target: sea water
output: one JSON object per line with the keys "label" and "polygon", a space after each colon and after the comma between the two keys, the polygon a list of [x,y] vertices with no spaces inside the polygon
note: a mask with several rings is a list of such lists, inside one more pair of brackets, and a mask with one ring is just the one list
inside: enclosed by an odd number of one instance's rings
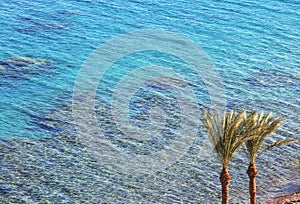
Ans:
{"label": "sea water", "polygon": [[[227,109],[239,109],[243,108],[274,112],[278,116],[287,118],[277,138],[293,137],[299,140],[300,74],[300,5],[297,0],[251,1],[216,1],[212,0],[198,1],[116,1],[97,1],[81,0],[49,1],[39,0],[35,1],[17,0],[8,1],[0,0],[0,61],[5,62],[12,57],[42,58],[51,62],[51,66],[44,66],[31,73],[25,73],[21,68],[14,72],[1,71],[0,80],[0,140],[38,140],[55,137],[55,131],[38,125],[37,122],[45,115],[57,110],[64,104],[72,104],[72,93],[77,76],[83,64],[92,52],[108,40],[119,35],[142,29],[157,29],[177,33],[193,41],[206,53],[214,64],[223,82]],[[171,67],[187,77],[192,84],[198,84],[199,89],[194,88],[200,104],[210,104],[209,95],[203,83],[189,67],[173,56],[152,51],[147,54],[136,53],[117,62],[106,77],[106,86],[113,88],[124,75],[133,69],[152,64]],[[284,151],[284,157],[292,162],[285,165],[276,163],[276,171],[281,171],[282,183],[289,183],[299,176],[291,163],[299,163],[299,145],[295,144],[291,147],[281,148],[269,156],[274,158]],[[160,181],[158,185],[171,189],[168,195],[171,200],[160,198],[156,191],[157,202],[197,200],[184,195],[185,191],[182,186]],[[218,177],[207,179],[208,197],[199,194],[199,201],[208,199],[217,193]],[[282,192],[276,189],[261,192],[261,196],[266,198],[268,193]],[[98,94],[98,98],[111,97],[112,89],[106,93]],[[201,182],[196,179],[187,186],[197,191],[196,183]],[[114,200],[114,196],[107,191],[108,200]],[[131,201],[135,202],[135,191],[128,193],[133,197]],[[145,194],[145,202],[154,201]],[[137,195],[144,190],[136,190]],[[6,183],[5,178],[0,183]],[[205,93],[200,94],[202,88]],[[294,175],[289,178],[288,173]]]}

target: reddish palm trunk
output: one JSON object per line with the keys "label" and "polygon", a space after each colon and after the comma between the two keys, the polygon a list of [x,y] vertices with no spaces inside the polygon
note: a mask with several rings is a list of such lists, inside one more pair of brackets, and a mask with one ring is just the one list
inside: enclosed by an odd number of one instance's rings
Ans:
{"label": "reddish palm trunk", "polygon": [[254,163],[250,163],[249,167],[248,168],[247,173],[249,177],[249,188],[250,198],[251,204],[256,204],[256,184],[255,177],[257,176],[258,172]]}
{"label": "reddish palm trunk", "polygon": [[222,185],[222,204],[229,204],[229,186],[230,180],[231,178],[229,173],[227,167],[223,167],[222,171],[220,175],[220,181]]}

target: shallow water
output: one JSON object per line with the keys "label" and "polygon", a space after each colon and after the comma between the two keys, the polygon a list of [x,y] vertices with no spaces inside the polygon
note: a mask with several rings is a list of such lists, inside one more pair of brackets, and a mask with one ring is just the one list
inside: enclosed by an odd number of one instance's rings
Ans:
{"label": "shallow water", "polygon": [[[90,54],[105,41],[121,34],[140,29],[162,29],[174,32],[191,39],[206,52],[215,65],[223,81],[228,109],[239,109],[243,108],[269,111],[286,118],[282,128],[274,138],[293,137],[300,140],[299,132],[300,54],[300,9],[299,1],[276,1],[266,2],[258,0],[250,2],[232,1],[155,1],[72,1],[9,1],[0,0],[0,67],[0,138],[2,147],[0,153],[0,200],[5,203],[27,202],[32,203],[49,201],[55,203],[67,202],[80,203],[88,200],[96,202],[133,202],[158,203],[193,202],[217,203],[220,201],[218,176],[220,167],[214,155],[205,140],[205,134],[201,125],[197,134],[198,138],[191,146],[187,154],[170,167],[148,177],[134,177],[98,163],[83,149],[83,145],[76,139],[71,113],[72,93],[76,77],[82,65]],[[146,94],[141,90],[137,92],[130,104],[132,120],[138,119],[136,125],[143,127],[149,126],[149,108],[153,106],[161,106],[170,118],[165,128],[157,138],[141,143],[128,142],[125,136],[114,125],[109,110],[111,109],[110,98],[120,80],[132,70],[154,64],[159,66],[170,67],[185,77],[197,96],[200,111],[208,107],[211,99],[203,82],[189,66],[176,57],[155,51],[146,51],[132,54],[116,61],[107,72],[107,77],[98,85],[97,100],[104,109],[97,111],[97,118],[101,127],[105,130],[105,137],[118,147],[120,151],[146,155],[156,152],[169,145],[180,124],[178,103],[161,84],[148,87],[150,91]],[[258,180],[258,195],[262,200],[291,188],[299,191],[299,169],[294,168],[299,162],[299,143],[268,151],[257,163],[261,169]],[[242,152],[234,160],[230,169],[233,177],[231,194],[233,203],[245,203],[244,198],[247,194],[245,170],[246,157]],[[45,66],[35,63],[6,63],[11,57],[27,57],[31,59],[42,58],[52,63]],[[204,155],[198,155],[202,148],[206,151]]]}

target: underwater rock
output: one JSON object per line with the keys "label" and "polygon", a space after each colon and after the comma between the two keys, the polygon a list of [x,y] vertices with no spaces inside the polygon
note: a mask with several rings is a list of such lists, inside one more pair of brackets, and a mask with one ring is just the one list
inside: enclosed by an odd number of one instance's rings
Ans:
{"label": "underwater rock", "polygon": [[60,11],[56,11],[54,14],[54,17],[57,17],[62,18],[60,17],[64,17],[68,16],[66,17],[72,16],[76,14],[80,14],[79,13],[78,11],[74,11],[70,10],[71,11],[67,10],[58,10]]}
{"label": "underwater rock", "polygon": [[179,78],[171,77],[158,77],[160,78],[155,78],[146,82],[146,85],[151,86],[156,88],[167,89],[169,90],[176,89],[180,90],[186,88],[188,86],[188,82],[185,81]]}
{"label": "underwater rock", "polygon": [[36,64],[47,65],[51,65],[51,61],[44,59],[40,58],[36,58],[22,57],[12,57],[7,60],[7,62],[9,62],[22,63],[26,65],[27,64]]}
{"label": "underwater rock", "polygon": [[298,77],[288,73],[277,71],[266,70],[262,70],[257,73],[246,79],[251,85],[256,86],[263,87],[276,88],[292,86],[300,86],[300,77]]}
{"label": "underwater rock", "polygon": [[[78,102],[80,103],[86,100],[95,100],[95,112],[98,120],[99,127],[104,137],[118,148],[128,152],[145,155],[159,151],[176,139],[181,129],[183,117],[181,115],[181,108],[175,96],[166,92],[157,92],[157,89],[150,87],[146,87],[137,91],[131,99],[128,108],[129,114],[126,122],[128,122],[135,127],[146,130],[146,132],[142,132],[140,137],[143,137],[143,134],[147,135],[148,129],[158,129],[159,131],[151,136],[151,139],[140,140],[125,133],[130,131],[130,126],[124,125],[121,130],[116,123],[115,119],[112,114],[112,110],[116,110],[116,105],[112,105],[103,101],[97,100],[92,96],[88,94],[81,95],[76,97]],[[42,130],[54,133],[57,138],[69,143],[76,143],[79,139],[76,133],[72,112],[72,104],[65,104],[48,114],[36,118],[34,124]],[[158,107],[163,111],[166,116],[166,120],[161,123],[152,123],[151,113],[152,109]],[[80,118],[88,123],[89,123],[90,118],[86,117]],[[85,107],[82,105],[78,104],[78,107]],[[196,108],[203,108],[203,106],[195,107]]]}
{"label": "underwater rock", "polygon": [[64,104],[64,105],[48,114],[43,115],[35,118],[32,122],[35,125],[42,130],[50,131],[51,132],[55,134],[57,139],[61,139],[65,142],[72,143],[76,143],[77,139],[77,136],[75,131],[75,127],[72,114],[72,104]]}
{"label": "underwater rock", "polygon": [[[150,100],[145,100],[135,99],[129,104],[130,112],[129,120],[135,125],[140,127],[140,128],[149,126],[149,109],[154,106],[160,106],[166,113],[168,117],[166,123],[162,129],[160,135],[154,136],[149,140],[141,141],[128,137],[121,131],[119,129],[112,115],[112,105],[102,102],[96,102],[95,110],[101,131],[104,135],[104,137],[123,150],[143,155],[152,153],[159,150],[172,141],[175,137],[173,132],[180,126],[180,108],[173,97],[164,97],[161,95],[146,94],[142,92],[141,98],[147,98]],[[69,143],[78,143],[78,138],[75,129],[72,112],[72,104],[66,104],[49,114],[37,118],[34,122],[39,128],[55,133],[57,138]],[[86,121],[91,120],[87,116]]]}
{"label": "underwater rock", "polygon": [[[19,17],[18,20],[23,23],[22,24],[23,28],[17,28],[16,30],[21,33],[28,34],[30,34],[38,32],[51,32],[60,31],[69,28],[69,25],[65,23],[63,23],[56,21],[57,20],[51,22],[33,18],[29,17]],[[58,17],[58,15],[62,15],[58,13],[53,17]]]}
{"label": "underwater rock", "polygon": [[28,76],[26,75],[39,74],[49,74],[54,64],[52,61],[40,58],[20,57],[12,57],[8,59],[0,61],[0,77],[11,78],[20,78]]}

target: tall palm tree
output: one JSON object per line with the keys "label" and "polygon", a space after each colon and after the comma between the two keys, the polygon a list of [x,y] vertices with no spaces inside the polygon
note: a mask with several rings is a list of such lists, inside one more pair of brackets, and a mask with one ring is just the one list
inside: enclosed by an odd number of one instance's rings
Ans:
{"label": "tall palm tree", "polygon": [[[246,111],[244,110],[238,114],[234,110],[229,113],[225,112],[222,116],[220,113],[210,110],[209,112],[205,111],[205,117],[200,119],[204,126],[210,140],[218,157],[218,158],[222,165],[222,171],[220,175],[220,181],[222,185],[222,204],[229,204],[229,191],[230,175],[228,171],[228,167],[229,163],[233,157],[239,146],[248,140],[253,139],[256,135],[254,130],[251,125],[251,131],[245,130]],[[257,132],[260,128],[259,126]]]}
{"label": "tall palm tree", "polygon": [[250,162],[247,172],[249,179],[249,188],[250,198],[251,204],[256,204],[256,183],[255,179],[258,173],[255,165],[255,161],[258,155],[277,146],[287,144],[292,142],[296,142],[298,140],[293,139],[281,140],[273,143],[265,148],[259,152],[259,150],[263,145],[266,138],[270,136],[278,130],[284,118],[275,117],[271,117],[272,113],[271,112],[266,115],[262,112],[259,114],[254,111],[249,114],[245,123],[251,125],[254,129],[260,127],[260,131],[257,133],[257,137],[247,141],[246,144],[247,150],[249,154]]}

